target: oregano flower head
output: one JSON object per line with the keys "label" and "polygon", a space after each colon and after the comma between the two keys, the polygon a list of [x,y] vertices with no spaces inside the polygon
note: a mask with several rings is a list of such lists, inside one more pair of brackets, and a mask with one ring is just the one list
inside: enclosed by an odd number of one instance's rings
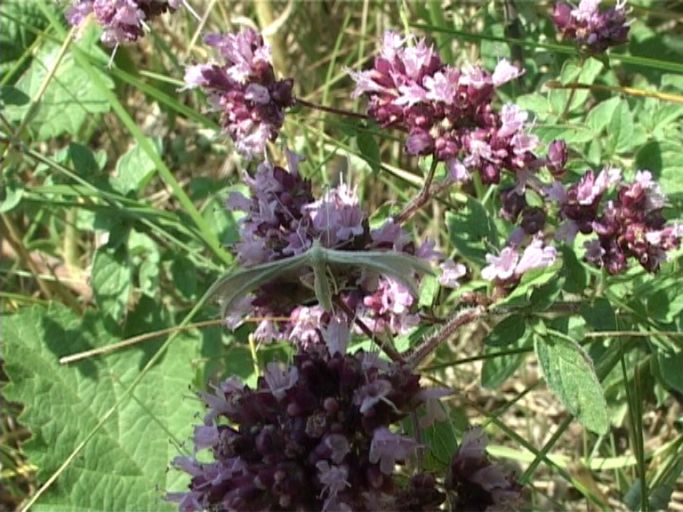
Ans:
{"label": "oregano flower head", "polygon": [[[609,273],[618,274],[627,270],[628,258],[635,258],[648,272],[655,272],[666,259],[668,252],[679,247],[683,229],[680,224],[667,224],[662,212],[666,198],[648,170],[637,171],[633,182],[622,182],[620,170],[607,167],[596,176],[594,172],[589,170],[575,183],[566,188],[557,182],[549,189],[549,197],[558,202],[563,221],[557,232],[557,237],[570,242],[578,232],[597,235],[596,239],[586,242],[586,259],[598,266],[606,268]],[[604,201],[606,194],[616,186],[616,198]]]}
{"label": "oregano flower head", "polygon": [[437,160],[445,162],[452,178],[459,181],[468,180],[471,172],[479,172],[484,183],[497,183],[503,170],[522,174],[545,164],[545,160],[537,158],[535,154],[539,142],[537,137],[528,132],[528,114],[512,103],[505,105],[499,110],[492,105],[496,88],[522,75],[522,71],[505,59],[501,60],[492,73],[478,66],[470,65],[461,68],[445,65],[434,48],[421,39],[411,36],[404,38],[393,32],[386,32],[372,69],[358,72],[349,71],[356,84],[354,96],[368,96],[368,114],[382,126],[400,128],[408,133],[405,145],[406,151],[413,155],[433,155]]}
{"label": "oregano flower head", "polygon": [[211,34],[205,37],[205,43],[216,50],[222,62],[192,65],[186,68],[185,81],[189,88],[199,87],[207,93],[213,108],[221,113],[221,123],[234,142],[237,150],[245,156],[252,158],[264,154],[267,142],[276,139],[283,124],[285,109],[292,106],[294,101],[292,95],[293,79],[277,80],[273,67],[270,47],[265,43],[262,36],[251,29],[245,29],[238,33],[232,34]]}
{"label": "oregano flower head", "polygon": [[92,13],[94,20],[104,29],[101,38],[103,43],[109,46],[134,42],[144,34],[145,24],[155,17],[167,11],[174,11],[180,7],[181,0],[77,0],[67,12],[67,20],[73,26],[81,26]]}
{"label": "oregano flower head", "polygon": [[604,52],[608,47],[622,44],[626,42],[628,38],[629,28],[626,17],[627,11],[625,0],[618,0],[615,5],[602,10],[599,8],[600,0],[581,0],[576,8],[565,2],[557,2],[553,11],[553,21],[563,40],[568,40],[574,42],[591,53],[596,54]]}
{"label": "oregano flower head", "polygon": [[419,376],[403,366],[383,362],[376,354],[360,351],[350,355],[332,341],[328,346],[318,345],[297,354],[291,366],[271,362],[253,390],[233,377],[224,382],[211,393],[199,394],[208,407],[204,423],[195,428],[194,453],[210,449],[212,462],[200,462],[195,456],[175,458],[174,465],[191,475],[190,491],[168,495],[169,499],[178,503],[181,512],[215,508],[227,510],[435,510],[446,496],[438,490],[436,479],[428,473],[418,472],[408,479],[396,477],[397,467],[409,461],[419,446],[416,440],[395,430],[395,425],[409,414],[418,410],[432,395],[419,384]]}

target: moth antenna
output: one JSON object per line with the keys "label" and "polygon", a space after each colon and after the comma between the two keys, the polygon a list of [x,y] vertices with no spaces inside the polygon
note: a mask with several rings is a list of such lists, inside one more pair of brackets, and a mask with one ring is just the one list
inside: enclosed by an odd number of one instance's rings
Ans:
{"label": "moth antenna", "polygon": [[119,46],[118,42],[114,47],[108,61],[107,65],[107,69],[111,69],[112,68],[115,56],[119,47]]}
{"label": "moth antenna", "polygon": [[182,0],[183,5],[197,21],[201,22],[202,21],[202,17],[192,8],[188,1],[189,0]]}

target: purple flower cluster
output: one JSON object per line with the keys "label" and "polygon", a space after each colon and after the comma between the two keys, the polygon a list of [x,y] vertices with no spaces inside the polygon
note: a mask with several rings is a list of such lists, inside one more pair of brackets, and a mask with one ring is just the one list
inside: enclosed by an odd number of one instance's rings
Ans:
{"label": "purple flower cluster", "polygon": [[512,510],[518,509],[521,504],[521,494],[522,488],[516,481],[511,473],[500,466],[492,463],[488,460],[485,449],[487,441],[482,429],[476,428],[465,433],[458,450],[451,463],[445,486],[447,491],[453,494],[451,501],[453,510],[473,511]]}
{"label": "purple flower cluster", "polygon": [[561,2],[556,3],[553,13],[553,19],[556,29],[560,32],[562,39],[572,41],[594,54],[605,52],[608,47],[622,44],[627,41],[629,29],[626,17],[627,12],[625,0],[618,0],[615,6],[601,11],[599,8],[600,0],[581,0],[577,8],[567,3]]}
{"label": "purple flower cluster", "polygon": [[102,42],[109,46],[134,42],[144,34],[144,24],[153,18],[167,11],[174,11],[180,7],[181,0],[77,0],[67,12],[67,20],[73,26],[81,26],[91,14],[104,31],[101,37]]}
{"label": "purple flower cluster", "polygon": [[[328,191],[322,199],[314,200],[310,183],[298,173],[298,156],[289,153],[289,171],[266,162],[262,163],[253,177],[244,176],[251,193],[249,198],[235,191],[229,198],[228,208],[246,213],[240,221],[240,241],[236,246],[238,262],[247,267],[300,254],[310,248],[315,239],[324,247],[348,251],[380,250],[396,251],[428,259],[436,259],[440,256],[429,243],[416,247],[406,232],[390,219],[376,229],[370,229],[367,217],[361,209],[354,190],[343,184]],[[234,328],[248,316],[262,318],[254,334],[259,341],[268,341],[275,338],[287,338],[304,346],[321,341],[323,327],[329,324],[331,317],[320,305],[310,303],[312,296],[310,288],[303,285],[308,270],[303,269],[301,275],[289,276],[273,281],[242,300],[233,311],[229,312],[228,325]],[[419,317],[415,313],[416,301],[408,287],[394,278],[356,269],[334,269],[334,279],[338,289],[337,298],[375,333],[400,333],[417,323]],[[278,322],[269,318],[288,317],[289,322]],[[451,270],[450,283],[454,287],[456,278]]]}
{"label": "purple flower cluster", "polygon": [[[662,214],[665,198],[648,170],[638,171],[633,183],[622,183],[620,171],[607,167],[596,176],[592,171],[587,171],[579,181],[565,189],[561,184],[555,183],[549,190],[549,196],[560,204],[560,215],[564,220],[557,233],[557,237],[570,242],[578,232],[585,234],[595,233],[597,238],[586,243],[586,257],[590,262],[607,269],[612,275],[626,271],[628,258],[633,257],[648,271],[655,272],[666,258],[666,253],[678,247],[683,233],[683,227],[676,224],[668,226]],[[602,200],[609,188],[619,183],[616,198],[603,204]]]}
{"label": "purple flower cluster", "polygon": [[468,179],[471,172],[478,171],[484,183],[498,183],[503,169],[520,174],[543,164],[534,154],[539,140],[527,131],[528,114],[513,104],[504,105],[499,112],[492,105],[495,89],[503,84],[520,76],[523,72],[505,60],[501,60],[492,74],[478,66],[467,66],[461,69],[445,65],[433,47],[427,45],[424,40],[405,39],[392,32],[386,32],[382,46],[371,70],[350,73],[356,84],[354,96],[366,95],[369,99],[368,114],[384,127],[395,127],[409,132],[405,146],[408,153],[415,155],[433,155],[437,160],[445,162],[451,178],[460,181]]}
{"label": "purple flower cluster", "polygon": [[221,113],[221,122],[234,142],[238,151],[249,158],[264,154],[267,142],[276,139],[284,121],[284,110],[293,105],[292,87],[293,79],[276,80],[272,62],[270,48],[264,42],[262,36],[250,29],[246,29],[236,34],[213,34],[206,37],[205,42],[217,50],[223,62],[219,64],[214,63],[193,65],[186,68],[185,81],[188,87],[201,87],[209,96],[212,106]]}
{"label": "purple flower cluster", "polygon": [[[310,348],[296,355],[292,367],[271,362],[253,390],[234,378],[228,379],[212,393],[200,394],[209,409],[203,425],[195,428],[195,456],[175,458],[174,465],[192,476],[189,492],[169,494],[168,499],[178,503],[180,511],[218,510],[319,510],[328,511],[375,510],[436,510],[446,497],[437,487],[435,477],[426,473],[417,473],[407,481],[396,477],[396,464],[402,465],[410,459],[419,445],[412,437],[393,432],[390,428],[432,398],[435,390],[421,388],[419,376],[404,367],[385,363],[374,354],[361,351],[346,355],[344,346],[332,343],[328,351],[324,345]],[[200,462],[196,457],[196,451],[211,449],[213,462]]]}

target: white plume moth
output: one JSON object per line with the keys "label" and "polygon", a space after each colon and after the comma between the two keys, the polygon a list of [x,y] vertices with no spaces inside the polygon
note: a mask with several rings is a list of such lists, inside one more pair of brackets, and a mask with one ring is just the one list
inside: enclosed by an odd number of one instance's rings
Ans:
{"label": "white plume moth", "polygon": [[302,254],[275,261],[249,267],[244,267],[233,270],[217,280],[211,288],[208,294],[218,297],[225,315],[235,301],[257,288],[273,280],[304,268],[312,268],[314,280],[313,290],[320,305],[327,311],[332,311],[332,294],[327,270],[336,267],[355,267],[372,271],[394,278],[408,287],[413,295],[417,296],[418,288],[414,278],[415,273],[432,273],[431,267],[425,262],[417,257],[395,251],[345,251],[325,248],[315,239],[312,246]]}

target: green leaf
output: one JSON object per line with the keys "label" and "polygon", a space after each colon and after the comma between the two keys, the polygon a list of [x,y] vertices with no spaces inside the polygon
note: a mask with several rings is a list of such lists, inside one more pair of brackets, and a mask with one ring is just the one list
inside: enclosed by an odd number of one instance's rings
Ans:
{"label": "green leaf", "polygon": [[549,267],[533,269],[525,273],[522,277],[518,285],[504,299],[499,302],[500,305],[509,304],[514,304],[527,303],[535,289],[542,287],[556,278],[560,270],[561,266],[559,261]]}
{"label": "green leaf", "polygon": [[584,304],[581,308],[580,314],[591,327],[596,331],[613,331],[617,329],[616,316],[613,308],[608,300],[604,298],[596,298],[593,302]]}
{"label": "green leaf", "polygon": [[47,21],[41,14],[34,0],[4,0],[2,4],[2,16],[0,16],[0,78],[4,78],[6,73],[10,72],[35,40],[39,32],[47,25]]}
{"label": "green leaf", "polygon": [[0,180],[0,213],[8,212],[18,206],[24,193],[24,185],[15,179],[10,179],[4,182]]}
{"label": "green leaf", "polygon": [[[139,370],[141,350],[128,350],[66,366],[58,364],[58,357],[78,351],[115,342],[100,323],[89,314],[82,318],[61,305],[52,305],[48,308],[33,306],[3,320],[5,368],[11,382],[5,390],[6,398],[25,405],[20,420],[32,432],[32,438],[22,447],[30,463],[37,467],[39,480],[44,481],[54,473],[128,386]],[[173,341],[164,357],[146,376],[136,389],[134,397],[124,402],[114,414],[94,436],[32,509],[37,512],[61,510],[138,510],[158,511],[178,509],[162,501],[162,493],[168,489],[181,489],[185,482],[176,472],[167,472],[168,462],[180,452],[172,440],[185,441],[190,436],[198,406],[197,401],[185,398],[194,373],[191,361],[198,356],[198,341],[195,336],[183,335]]]}
{"label": "green leaf", "polygon": [[177,255],[173,260],[171,267],[171,272],[176,289],[186,298],[191,298],[196,294],[197,288],[197,270],[194,264],[186,257],[182,255]]}
{"label": "green leaf", "polygon": [[683,368],[683,352],[667,352],[661,349],[657,351],[657,362],[661,378],[669,387],[674,389],[683,394],[683,371],[680,370]]}
{"label": "green leaf", "polygon": [[575,415],[586,428],[598,434],[604,434],[608,432],[610,423],[607,406],[603,390],[595,372],[592,360],[576,342],[564,336],[554,335],[549,330],[549,335],[543,338],[535,335],[534,344],[536,353],[543,373],[549,388],[556,395],[571,414]]}
{"label": "green leaf", "polygon": [[599,103],[591,109],[586,118],[586,123],[591,129],[594,135],[601,135],[603,130],[609,124],[618,105],[624,100],[618,97],[614,97]]}
{"label": "green leaf", "polygon": [[[62,60],[43,95],[39,105],[28,125],[35,135],[36,139],[42,141],[51,139],[65,133],[77,135],[88,115],[107,112],[110,108],[110,104],[97,86],[93,84],[86,72],[76,64],[71,54],[67,53]],[[15,84],[18,89],[31,98],[35,98],[48,72],[52,69],[60,51],[60,46],[47,42],[40,49],[30,67]],[[29,105],[9,106],[6,110],[7,117],[13,121],[19,121],[28,113]],[[108,89],[114,88],[110,78],[99,71],[95,71]]]}
{"label": "green leaf", "polygon": [[492,248],[498,246],[498,237],[496,227],[484,206],[473,197],[468,196],[466,207],[454,213],[447,213],[446,220],[450,239],[462,257],[481,266],[485,265],[485,256]]}
{"label": "green leaf", "polygon": [[378,173],[380,169],[381,163],[380,148],[373,134],[367,131],[359,131],[355,136],[359,151],[363,159],[368,163],[374,174]]}
{"label": "green leaf", "polygon": [[512,344],[523,338],[526,330],[526,319],[520,315],[511,315],[497,323],[487,337],[485,342],[487,346],[496,347],[501,347]]}
{"label": "green leaf", "polygon": [[[116,173],[111,179],[111,184],[114,189],[124,194],[135,191],[140,191],[155,171],[155,163],[138,143],[119,158],[116,165]],[[154,148],[156,154],[161,155],[161,141],[158,139],[153,139],[147,138]]]}
{"label": "green leaf", "polygon": [[563,262],[562,273],[564,277],[564,290],[570,293],[580,293],[585,289],[588,284],[588,275],[584,266],[578,259],[573,249],[563,244],[560,248]]}
{"label": "green leaf", "polygon": [[608,155],[612,155],[616,153],[621,153],[633,147],[635,142],[634,137],[634,122],[633,115],[630,110],[627,102],[622,100],[615,108],[609,123],[607,132],[608,140],[606,151]]}
{"label": "green leaf", "polygon": [[128,300],[132,287],[132,270],[125,247],[121,246],[115,250],[105,247],[99,249],[95,254],[91,275],[91,281],[96,301],[103,313],[118,321],[122,318],[126,311]]}

